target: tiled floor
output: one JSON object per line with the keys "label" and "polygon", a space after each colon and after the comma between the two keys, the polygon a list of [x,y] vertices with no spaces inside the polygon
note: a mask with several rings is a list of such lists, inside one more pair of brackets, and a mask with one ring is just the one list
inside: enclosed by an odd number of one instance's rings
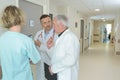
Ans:
{"label": "tiled floor", "polygon": [[115,55],[114,51],[114,47],[111,45],[97,45],[99,44],[95,45],[90,48],[86,51],[85,52],[85,53],[80,56],[80,73],[79,80],[120,80],[120,55]]}

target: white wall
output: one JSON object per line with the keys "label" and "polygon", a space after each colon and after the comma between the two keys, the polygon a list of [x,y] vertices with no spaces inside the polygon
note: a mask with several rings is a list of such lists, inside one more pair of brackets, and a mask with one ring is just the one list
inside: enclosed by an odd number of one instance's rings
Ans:
{"label": "white wall", "polygon": [[16,5],[17,7],[17,2],[19,1],[16,0],[0,0],[0,4],[1,2],[0,7],[0,18],[2,14],[2,12],[6,6],[11,5]]}
{"label": "white wall", "polygon": [[[71,30],[77,35],[78,39],[80,39],[80,15],[78,11],[76,10],[74,9],[76,8],[68,7],[68,13],[67,13],[69,20],[69,25]],[[75,23],[77,23],[77,26],[75,26]]]}
{"label": "white wall", "polygon": [[93,33],[94,25],[94,21],[92,19],[90,22],[90,45],[94,44],[93,43]]}
{"label": "white wall", "polygon": [[17,5],[17,0],[0,0],[0,14],[1,12],[6,6],[11,5]]}
{"label": "white wall", "polygon": [[50,5],[49,8],[50,13],[54,15],[52,16],[56,16],[58,14],[57,10],[57,6],[56,6],[52,3],[50,4],[48,5]]}
{"label": "white wall", "polygon": [[68,8],[64,6],[57,6],[53,4],[55,3],[50,3],[50,8],[49,6],[50,10],[49,9],[50,13],[54,14],[52,15],[55,16],[59,14],[62,14],[67,16],[68,10]]}

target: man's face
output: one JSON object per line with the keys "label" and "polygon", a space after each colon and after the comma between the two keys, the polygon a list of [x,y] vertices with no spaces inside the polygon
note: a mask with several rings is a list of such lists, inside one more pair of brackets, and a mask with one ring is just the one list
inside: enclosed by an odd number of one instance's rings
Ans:
{"label": "man's face", "polygon": [[52,22],[50,17],[46,17],[46,18],[41,19],[41,24],[43,28],[47,31],[50,31],[48,30],[52,29]]}

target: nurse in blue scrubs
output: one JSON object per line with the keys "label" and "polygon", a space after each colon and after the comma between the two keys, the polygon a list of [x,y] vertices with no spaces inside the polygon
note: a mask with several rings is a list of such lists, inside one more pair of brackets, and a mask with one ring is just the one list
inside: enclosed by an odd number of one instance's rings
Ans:
{"label": "nurse in blue scrubs", "polygon": [[35,46],[33,41],[32,40],[32,39],[21,33],[20,34],[21,30],[21,29],[24,23],[24,15],[22,11],[18,8],[15,6],[9,5],[11,6],[7,6],[3,12],[3,14],[1,18],[2,23],[4,27],[8,29],[8,31],[1,35],[3,36],[0,36],[0,62],[2,69],[2,80],[33,80],[30,64],[30,59],[35,65],[40,59],[40,57],[38,52]]}

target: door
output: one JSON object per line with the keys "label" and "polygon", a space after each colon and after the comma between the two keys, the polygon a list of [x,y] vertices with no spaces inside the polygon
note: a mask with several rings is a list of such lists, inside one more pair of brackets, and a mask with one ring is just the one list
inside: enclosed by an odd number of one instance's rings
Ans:
{"label": "door", "polygon": [[22,29],[22,33],[26,34],[26,35],[34,37],[34,36],[38,30],[39,31],[41,29],[42,29],[39,18],[40,18],[40,17],[43,13],[43,7],[41,6],[28,1],[23,0],[19,0],[19,7],[23,10],[26,15],[25,18],[26,16],[26,24],[24,28]]}
{"label": "door", "polygon": [[82,41],[81,42],[81,46],[82,48],[81,49],[83,54],[84,48],[84,20],[81,20],[81,35],[80,33],[81,37],[80,35]]}

